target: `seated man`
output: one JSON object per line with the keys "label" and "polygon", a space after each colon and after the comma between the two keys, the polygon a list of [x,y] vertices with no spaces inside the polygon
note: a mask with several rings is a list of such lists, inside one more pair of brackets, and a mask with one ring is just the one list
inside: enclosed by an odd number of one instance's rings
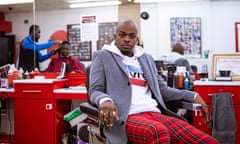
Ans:
{"label": "seated man", "polygon": [[177,65],[175,66],[185,66],[187,71],[191,72],[191,67],[188,60],[187,59],[184,55],[184,48],[182,44],[178,43],[177,43],[172,46],[172,50],[171,54],[167,57],[167,61],[171,62],[175,64]]}
{"label": "seated man", "polygon": [[142,144],[155,144],[159,143],[164,144],[174,143],[183,144],[208,144],[218,144],[217,140],[184,121],[175,117],[179,117],[167,108],[164,101],[179,100],[183,100],[201,104],[205,120],[208,120],[208,109],[206,104],[198,94],[194,92],[185,90],[180,90],[168,87],[159,75],[152,57],[143,51],[144,49],[136,45],[137,39],[137,29],[133,21],[129,20],[118,22],[118,24],[114,38],[116,39],[110,45],[106,45],[100,50],[95,52],[92,61],[90,73],[89,90],[90,102],[98,107],[99,112],[98,115],[99,121],[104,127],[103,131],[109,143],[114,144],[125,144],[128,142]]}
{"label": "seated man", "polygon": [[51,60],[51,61],[48,67],[45,71],[46,72],[60,72],[61,70],[62,63],[65,62],[65,63],[70,65],[70,71],[72,72],[81,73],[85,73],[83,66],[78,59],[73,56],[69,56],[70,44],[69,42],[65,41],[63,41],[60,48],[59,49],[59,57]]}

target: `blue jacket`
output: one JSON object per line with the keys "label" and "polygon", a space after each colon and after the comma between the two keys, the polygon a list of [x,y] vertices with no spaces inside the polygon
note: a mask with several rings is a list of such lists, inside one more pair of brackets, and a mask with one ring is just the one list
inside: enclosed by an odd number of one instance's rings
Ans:
{"label": "blue jacket", "polygon": [[50,41],[46,43],[43,43],[39,44],[35,42],[34,41],[32,36],[31,35],[29,36],[24,39],[23,38],[21,45],[24,46],[22,47],[30,50],[34,50],[37,51],[38,57],[40,62],[41,62],[47,59],[52,56],[52,52],[51,51],[46,54],[47,55],[42,55],[40,51],[51,47],[51,46],[55,45],[55,42],[54,41]]}
{"label": "blue jacket", "polygon": [[50,41],[46,43],[42,43],[40,44],[36,43],[31,35],[28,36],[22,40],[20,47],[19,60],[19,67],[22,67],[26,72],[26,70],[30,72],[31,71],[36,67],[39,69],[39,62],[41,62],[51,57],[53,53],[51,51],[46,54],[47,55],[42,55],[40,51],[51,47],[51,46],[55,45],[55,43],[54,41]]}

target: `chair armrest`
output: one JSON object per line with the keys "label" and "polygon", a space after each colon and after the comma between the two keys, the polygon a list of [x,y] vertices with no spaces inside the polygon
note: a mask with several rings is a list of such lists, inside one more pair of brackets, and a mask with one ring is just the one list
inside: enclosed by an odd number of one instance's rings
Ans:
{"label": "chair armrest", "polygon": [[192,110],[200,110],[202,106],[200,105],[202,104],[196,104],[188,102],[182,101],[181,104],[182,102],[182,107],[183,109]]}
{"label": "chair armrest", "polygon": [[92,105],[88,102],[84,102],[79,104],[80,109],[82,112],[95,117],[97,118],[98,116],[98,109]]}
{"label": "chair armrest", "polygon": [[165,103],[167,107],[167,108],[176,113],[177,113],[179,109],[183,109],[191,111],[196,111],[197,109],[197,111],[201,109],[201,104],[195,104],[191,102],[188,102],[179,100],[177,101],[173,101],[165,102]]}

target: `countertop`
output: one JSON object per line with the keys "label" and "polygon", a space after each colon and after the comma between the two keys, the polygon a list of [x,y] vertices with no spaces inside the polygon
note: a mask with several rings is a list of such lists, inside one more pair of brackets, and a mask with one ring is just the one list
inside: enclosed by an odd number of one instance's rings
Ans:
{"label": "countertop", "polygon": [[54,89],[53,91],[55,99],[77,99],[86,101],[88,98],[87,91],[85,86],[73,86],[75,87],[64,88]]}
{"label": "countertop", "polygon": [[14,89],[12,88],[0,88],[0,92],[14,92]]}
{"label": "countertop", "polygon": [[86,87],[84,86],[77,86],[73,87],[65,88],[55,89],[54,88],[53,93],[82,93],[86,94],[87,92]]}
{"label": "countertop", "polygon": [[202,85],[207,86],[205,85],[214,86],[240,86],[240,81],[203,81],[197,80],[199,81],[194,81],[193,85]]}
{"label": "countertop", "polygon": [[61,78],[60,80],[58,79],[42,79],[44,78],[40,79],[41,78],[37,79],[29,79],[17,80],[13,80],[13,83],[24,83],[28,84],[26,83],[37,84],[41,84],[45,83],[46,84],[50,84],[56,81],[61,81]]}

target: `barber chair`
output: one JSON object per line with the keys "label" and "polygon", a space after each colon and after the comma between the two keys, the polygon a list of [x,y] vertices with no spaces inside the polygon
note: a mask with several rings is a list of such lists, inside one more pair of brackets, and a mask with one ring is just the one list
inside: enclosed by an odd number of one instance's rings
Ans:
{"label": "barber chair", "polygon": [[[79,134],[80,139],[84,140],[90,144],[106,144],[106,138],[103,133],[102,128],[103,130],[103,126],[98,123],[98,109],[93,105],[89,103],[91,102],[82,102],[84,103],[80,103],[80,110],[84,113],[88,115],[87,119],[86,119],[82,122],[80,122],[84,125],[82,128],[82,132],[80,128],[79,133],[87,133],[86,132],[86,128],[88,132],[88,140],[85,139],[87,139],[85,134],[81,135],[82,134]],[[181,101],[174,101],[166,103],[167,107],[174,112],[183,117],[187,122],[191,123],[191,121],[189,121],[185,118],[184,114],[186,113],[182,113],[179,111],[179,107],[180,108],[187,110],[196,111],[200,111],[201,107],[201,105],[199,104],[195,104],[187,102]],[[89,65],[86,69],[86,77],[87,75],[86,81],[86,85],[88,91],[89,81],[88,82],[90,67]]]}
{"label": "barber chair", "polygon": [[[90,144],[106,144],[106,139],[104,135],[102,130],[103,128],[103,126],[98,123],[98,109],[94,106],[92,105],[88,102],[84,102],[79,105],[82,112],[88,115],[87,119],[86,119],[82,122],[87,125],[81,129],[86,132],[87,131],[83,129],[87,129],[88,131],[88,140],[86,139],[86,135],[85,135],[81,137],[81,134],[79,134],[80,139],[85,140]],[[202,105],[185,102],[174,101],[172,104],[176,104],[180,107],[184,109],[181,110],[201,111],[200,110]],[[187,120],[187,119],[179,109],[176,109],[176,106],[172,107],[167,107],[170,109],[175,112],[178,111],[178,113],[177,114],[183,117],[187,122],[192,123]],[[167,106],[171,104],[169,103],[167,103]],[[81,133],[81,130],[79,130],[79,133]]]}

